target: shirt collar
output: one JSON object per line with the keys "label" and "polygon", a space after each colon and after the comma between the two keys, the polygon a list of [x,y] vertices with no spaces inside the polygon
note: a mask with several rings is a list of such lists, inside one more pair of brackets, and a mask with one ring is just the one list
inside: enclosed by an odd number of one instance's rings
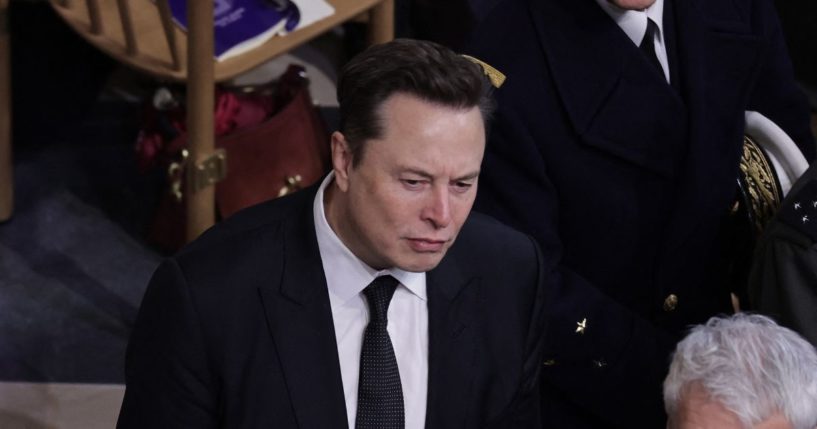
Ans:
{"label": "shirt collar", "polygon": [[658,34],[659,40],[663,40],[663,8],[664,0],[657,0],[649,7],[642,11],[627,10],[619,8],[608,0],[595,0],[601,7],[617,24],[633,42],[637,46],[640,44],[646,32],[648,18],[654,21],[658,29]]}
{"label": "shirt collar", "polygon": [[377,277],[388,274],[394,277],[411,292],[422,300],[426,300],[426,278],[425,273],[408,272],[397,268],[392,268],[378,271],[369,266],[352,253],[331,228],[326,218],[324,202],[325,189],[333,183],[334,173],[330,172],[322,182],[315,197],[313,204],[313,214],[318,244],[328,288],[330,294],[342,302],[345,302],[357,295]]}

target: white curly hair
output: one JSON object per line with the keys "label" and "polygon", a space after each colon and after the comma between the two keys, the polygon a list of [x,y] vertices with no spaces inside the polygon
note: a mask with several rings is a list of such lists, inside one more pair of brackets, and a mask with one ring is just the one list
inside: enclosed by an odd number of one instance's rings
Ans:
{"label": "white curly hair", "polygon": [[698,382],[709,395],[735,414],[747,429],[779,413],[785,416],[794,429],[814,429],[817,425],[817,352],[813,346],[792,330],[778,325],[770,318],[761,315],[740,313],[730,317],[713,317],[704,325],[698,325],[678,344],[663,388],[666,412],[671,416],[677,411],[685,388]]}

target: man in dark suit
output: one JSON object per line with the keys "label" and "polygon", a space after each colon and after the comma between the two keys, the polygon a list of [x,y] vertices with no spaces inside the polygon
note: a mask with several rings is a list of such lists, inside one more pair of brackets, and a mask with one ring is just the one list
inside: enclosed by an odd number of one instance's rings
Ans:
{"label": "man in dark suit", "polygon": [[338,87],[341,116],[340,131],[331,135],[332,171],[321,185],[246,210],[222,222],[159,267],[146,292],[129,345],[126,367],[127,386],[118,428],[335,428],[348,427],[367,428],[538,427],[539,419],[538,376],[542,344],[545,266],[534,240],[485,217],[469,213],[475,197],[485,139],[484,122],[491,108],[487,81],[478,65],[430,42],[399,40],[365,50],[344,68]]}
{"label": "man in dark suit", "polygon": [[810,161],[816,152],[808,127],[806,103],[796,87],[773,5],[765,0],[499,0],[476,30],[468,51],[507,75],[506,83],[496,92],[498,108],[487,147],[476,208],[535,236],[545,253],[558,256],[561,280],[551,303],[543,383],[543,413],[547,427],[572,428],[636,427],[659,428],[665,423],[660,391],[671,351],[686,326],[702,322],[714,314],[731,311],[725,223],[735,200],[745,110],[757,110],[788,131]]}

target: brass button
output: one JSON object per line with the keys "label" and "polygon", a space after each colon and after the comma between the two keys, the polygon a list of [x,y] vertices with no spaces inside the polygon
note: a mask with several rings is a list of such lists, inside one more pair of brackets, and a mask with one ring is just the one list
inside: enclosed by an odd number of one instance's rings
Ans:
{"label": "brass button", "polygon": [[664,311],[669,312],[674,311],[676,308],[678,304],[678,298],[675,294],[671,294],[664,299],[663,307]]}

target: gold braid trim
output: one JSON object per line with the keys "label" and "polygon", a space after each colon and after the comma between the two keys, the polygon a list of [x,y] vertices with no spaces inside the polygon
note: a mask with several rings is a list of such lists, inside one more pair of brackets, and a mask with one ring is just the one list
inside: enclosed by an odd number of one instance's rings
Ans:
{"label": "gold braid trim", "polygon": [[744,136],[743,153],[740,162],[740,166],[750,198],[748,210],[753,214],[754,225],[757,231],[762,231],[764,226],[772,217],[781,204],[781,193],[772,167],[758,144],[748,136]]}
{"label": "gold braid trim", "polygon": [[488,78],[493,86],[496,88],[500,88],[506,79],[506,76],[493,67],[486,63],[478,59],[468,55],[463,55],[461,56],[477,64],[482,68],[484,73]]}

